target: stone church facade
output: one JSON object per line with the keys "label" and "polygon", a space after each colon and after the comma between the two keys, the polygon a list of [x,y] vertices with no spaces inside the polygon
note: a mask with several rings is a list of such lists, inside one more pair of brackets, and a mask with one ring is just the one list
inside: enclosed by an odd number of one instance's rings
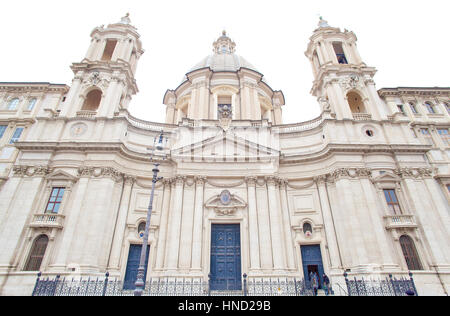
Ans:
{"label": "stone church facade", "polygon": [[[374,78],[376,69],[365,64],[358,52],[355,33],[331,27],[322,19],[310,38],[305,55],[311,62],[314,78],[311,94],[317,98],[322,113],[315,120],[283,125],[282,110],[285,105],[283,93],[272,89],[264,76],[246,60],[235,53],[236,45],[224,32],[213,44],[214,51],[189,71],[176,89],[167,91],[164,97],[166,112],[165,124],[134,118],[127,109],[132,97],[138,90],[134,75],[143,50],[139,34],[126,15],[119,23],[94,28],[85,58],[71,66],[74,76],[71,86],[46,83],[0,83],[0,295],[30,295],[39,270],[44,276],[95,277],[106,273],[132,284],[151,192],[153,163],[159,163],[161,180],[157,182],[150,226],[147,278],[183,277],[240,282],[244,272],[250,278],[302,278],[311,272],[326,273],[335,285],[344,285],[343,272],[351,277],[382,278],[390,274],[400,277],[413,273],[418,292],[423,295],[446,295],[450,289],[449,195],[450,181],[449,158],[450,88],[420,88],[412,87],[376,89]],[[161,151],[155,148],[162,131],[164,136]]]}

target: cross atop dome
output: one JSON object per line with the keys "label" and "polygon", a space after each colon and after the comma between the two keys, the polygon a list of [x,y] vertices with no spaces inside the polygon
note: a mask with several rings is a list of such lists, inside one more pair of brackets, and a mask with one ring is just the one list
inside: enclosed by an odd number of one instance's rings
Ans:
{"label": "cross atop dome", "polygon": [[213,44],[213,49],[214,53],[219,54],[231,54],[235,52],[235,48],[236,44],[228,37],[225,30],[222,31],[222,36],[219,37]]}

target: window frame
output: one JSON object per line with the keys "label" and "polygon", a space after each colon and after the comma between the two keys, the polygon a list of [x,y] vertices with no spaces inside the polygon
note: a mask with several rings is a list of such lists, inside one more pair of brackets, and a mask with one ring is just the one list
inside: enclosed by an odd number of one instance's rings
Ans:
{"label": "window frame", "polygon": [[428,114],[437,114],[436,110],[434,106],[431,102],[427,101],[428,102],[424,102],[425,107],[427,108]]}
{"label": "window frame", "polygon": [[8,127],[8,125],[0,125],[0,140],[2,139]]}
{"label": "window frame", "polygon": [[[402,234],[399,238],[400,247],[402,251],[404,259],[408,268],[408,270],[417,271],[422,271],[424,270],[423,265],[413,238],[406,234]],[[406,243],[402,241],[407,241],[407,243]]]}
{"label": "window frame", "polygon": [[29,99],[28,102],[27,106],[26,111],[32,111],[35,107],[37,103],[37,98],[35,97],[33,97]]}
{"label": "window frame", "polygon": [[[66,187],[52,187],[50,193],[45,209],[45,214],[58,214],[61,209],[61,205],[63,200],[66,189]],[[53,204],[52,205],[51,209],[49,209],[50,204]],[[52,194],[56,191],[56,195]],[[55,209],[56,207],[56,211],[55,213]]]}
{"label": "window frame", "polygon": [[[16,127],[10,139],[8,144],[11,145],[12,145],[16,142],[20,140],[25,129],[25,127],[21,126],[17,127]],[[18,136],[16,136],[16,134],[20,129],[20,132]]]}
{"label": "window frame", "polygon": [[412,113],[415,114],[419,114],[419,112],[417,108],[415,103],[411,102],[409,102],[409,106]]}
{"label": "window frame", "polygon": [[[441,139],[444,143],[446,146],[450,145],[450,133],[448,128],[437,128],[437,132]],[[441,131],[446,131],[446,133],[441,133]]]}
{"label": "window frame", "polygon": [[[9,111],[15,111],[17,110],[20,103],[20,98],[16,97],[12,97],[12,98],[8,100],[6,109]],[[12,104],[15,107],[11,108]]]}
{"label": "window frame", "polygon": [[[50,239],[46,234],[39,234],[33,241],[24,266],[23,271],[40,271],[42,267],[49,243]],[[38,245],[38,243],[39,239],[45,237],[46,239],[45,247],[42,245]],[[38,250],[42,250],[40,251],[38,253]]]}
{"label": "window frame", "polygon": [[[398,195],[395,188],[383,188],[383,194],[388,207],[392,215],[402,215],[403,213],[398,196]],[[395,199],[395,203],[392,198],[392,197],[396,198]],[[393,197],[391,194],[389,193],[393,192]],[[389,202],[388,197],[389,195],[390,200]],[[385,194],[388,193],[388,196]]]}

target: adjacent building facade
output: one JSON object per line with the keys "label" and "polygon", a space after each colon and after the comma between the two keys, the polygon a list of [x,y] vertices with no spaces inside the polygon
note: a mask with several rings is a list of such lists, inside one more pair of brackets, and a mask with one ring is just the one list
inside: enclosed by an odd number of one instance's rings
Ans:
{"label": "adjacent building facade", "polygon": [[[315,120],[283,125],[282,110],[285,105],[283,93],[272,89],[263,75],[246,60],[235,53],[236,45],[224,32],[213,44],[213,52],[190,70],[177,88],[166,92],[164,99],[166,110],[165,124],[134,118],[127,109],[131,99],[138,91],[134,75],[143,50],[139,34],[126,15],[119,23],[94,28],[85,58],[71,66],[74,76],[71,86],[45,83],[0,83],[0,295],[30,295],[39,270],[45,276],[102,276],[107,271],[132,289],[135,279],[152,183],[152,161],[159,164],[161,180],[157,183],[150,227],[147,278],[211,278],[212,286],[219,290],[226,284],[240,284],[244,272],[251,278],[302,278],[312,271],[328,274],[333,285],[344,284],[343,273],[358,277],[407,276],[409,271],[413,272],[418,292],[423,295],[446,295],[450,288],[449,195],[450,179],[449,160],[450,88],[388,88],[377,90],[374,82],[375,68],[366,65],[358,52],[355,33],[331,27],[322,19],[311,37],[305,55],[311,62],[314,78],[311,93],[317,98],[322,114]],[[161,151],[155,148],[162,131],[164,136]]]}

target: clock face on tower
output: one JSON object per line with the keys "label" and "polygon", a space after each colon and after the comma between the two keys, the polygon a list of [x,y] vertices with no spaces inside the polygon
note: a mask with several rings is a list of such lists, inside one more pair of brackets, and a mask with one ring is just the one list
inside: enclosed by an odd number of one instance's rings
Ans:
{"label": "clock face on tower", "polygon": [[82,123],[77,123],[72,126],[70,131],[72,136],[80,136],[84,134],[88,128],[86,124]]}

